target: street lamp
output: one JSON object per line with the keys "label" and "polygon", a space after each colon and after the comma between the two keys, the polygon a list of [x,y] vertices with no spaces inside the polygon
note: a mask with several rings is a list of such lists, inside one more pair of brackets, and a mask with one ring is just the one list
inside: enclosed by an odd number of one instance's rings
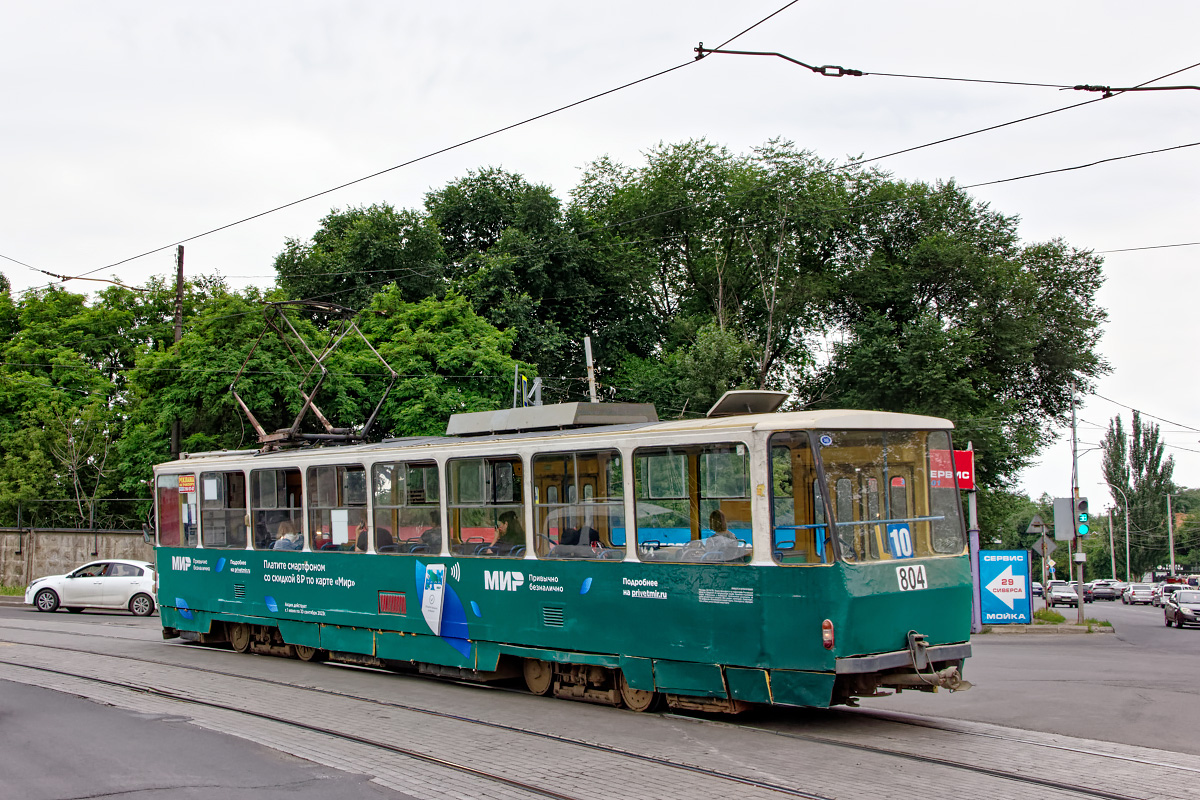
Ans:
{"label": "street lamp", "polygon": [[[1129,506],[1127,498],[1124,491],[1110,483],[1104,482],[1111,488],[1119,492],[1125,503],[1125,520],[1126,534],[1125,538],[1126,560],[1126,583],[1130,583],[1130,569],[1129,558],[1130,554],[1129,537]],[[1112,540],[1112,530],[1110,524],[1109,528],[1110,538],[1110,555],[1113,551]],[[1115,580],[1115,562],[1113,569]]]}

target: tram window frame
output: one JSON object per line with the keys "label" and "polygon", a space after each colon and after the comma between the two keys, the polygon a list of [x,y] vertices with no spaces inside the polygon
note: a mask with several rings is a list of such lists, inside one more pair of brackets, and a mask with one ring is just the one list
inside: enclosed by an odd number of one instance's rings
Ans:
{"label": "tram window frame", "polygon": [[772,557],[776,564],[787,567],[805,567],[830,565],[834,562],[833,547],[824,494],[809,431],[780,431],[772,435],[768,442],[770,473],[771,543]]}
{"label": "tram window frame", "polygon": [[367,537],[360,534],[359,527],[365,530],[368,521],[367,510],[366,468],[360,463],[311,465],[305,473],[308,500],[307,515],[309,526],[309,545],[312,550],[334,550],[342,552],[366,552],[368,547]]}
{"label": "tram window frame", "polygon": [[627,532],[624,503],[624,462],[620,451],[615,449],[563,451],[536,454],[531,459],[534,505],[534,536],[536,557],[543,560],[594,559],[618,562],[625,559]]}
{"label": "tram window frame", "polygon": [[[436,555],[441,553],[442,545],[440,473],[437,463],[431,460],[378,462],[372,466],[372,521],[375,552],[385,554],[402,554],[419,553]],[[416,535],[402,538],[403,528],[416,528],[427,523],[425,530],[415,531]],[[419,476],[420,487],[415,486],[414,476]],[[385,502],[390,499],[403,502]]]}
{"label": "tram window frame", "polygon": [[950,431],[937,430],[927,432],[926,444],[927,460],[925,475],[929,485],[928,490],[931,515],[943,518],[931,524],[930,541],[931,549],[939,555],[959,555],[967,549],[967,543],[965,524],[962,516],[961,497],[955,479],[944,486],[931,479],[935,466],[933,452],[944,451],[953,464],[953,446]]}
{"label": "tram window frame", "polygon": [[219,472],[215,471],[201,473],[199,477],[200,503],[200,525],[203,547],[207,549],[247,549],[247,529],[247,483],[245,473],[240,470]]}
{"label": "tram window frame", "polygon": [[[304,528],[303,499],[303,480],[301,470],[297,467],[275,467],[250,470],[249,507],[253,548],[257,550],[278,549],[303,549],[306,537],[302,535]],[[298,535],[295,543],[300,547],[285,547],[277,544],[281,537],[290,532]],[[269,476],[269,487],[266,480]]]}
{"label": "tram window frame", "polygon": [[[156,533],[158,546],[169,547],[194,548],[199,546],[198,526],[199,522],[199,506],[194,473],[159,474],[156,479]],[[181,478],[190,479],[191,492],[181,490]],[[180,502],[180,495],[186,496],[190,495],[190,502]],[[189,484],[185,480],[184,489]]]}
{"label": "tram window frame", "polygon": [[[447,488],[448,546],[453,555],[469,557],[523,557],[529,544],[525,516],[525,466],[521,457],[514,455],[490,455],[448,459],[446,463],[444,479]],[[512,535],[513,521],[519,522],[519,536]],[[500,533],[500,522],[505,523],[505,534]],[[492,532],[490,540],[486,532],[489,527]],[[464,540],[464,531],[471,531]]]}
{"label": "tram window frame", "polygon": [[[751,496],[750,444],[731,439],[726,442],[685,443],[637,448],[633,451],[636,534],[636,548],[639,559],[648,562],[662,562],[737,565],[749,563],[753,557],[753,504]],[[730,475],[720,475],[719,463],[735,464],[740,463],[740,493],[729,491]],[[679,495],[677,482],[664,486],[664,478],[673,477],[674,470],[667,474],[659,465],[682,464],[679,475],[684,493]],[[643,522],[657,518],[684,524],[650,526]],[[714,526],[723,527],[720,536]]]}
{"label": "tram window frame", "polygon": [[[949,441],[945,431],[910,429],[848,430],[823,432],[818,458],[831,493],[831,505],[835,510],[835,527],[841,559],[854,564],[960,555],[965,545],[965,536],[960,540],[952,531],[962,528],[961,510],[956,495],[952,501],[944,500],[930,479],[931,439]],[[942,551],[934,547],[935,529],[942,534],[938,544],[948,543]]]}

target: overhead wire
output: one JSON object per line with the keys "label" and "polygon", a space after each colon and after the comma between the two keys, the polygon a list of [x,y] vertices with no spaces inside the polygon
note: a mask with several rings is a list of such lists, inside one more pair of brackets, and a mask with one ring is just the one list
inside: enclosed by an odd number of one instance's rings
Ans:
{"label": "overhead wire", "polygon": [[[214,228],[83,273],[77,278],[115,267],[133,260],[181,245],[245,223],[412,165],[534,122],[595,100],[663,76],[694,64],[694,60],[689,60],[646,76],[487,132],[363,176]],[[731,42],[795,4],[799,0],[791,0],[783,6],[726,41]]]}
{"label": "overhead wire", "polygon": [[[477,136],[459,142],[398,164],[243,218],[83,273],[77,277],[83,277],[207,236],[394,171],[447,152],[530,123],[647,81],[657,78],[695,63],[694,59],[638,79]],[[854,160],[850,166],[859,166],[925,148],[1005,127],[1103,100],[1123,92],[1118,91],[1098,98],[987,127],[865,159]],[[799,0],[793,0],[726,41],[722,47],[795,4]],[[1137,89],[1200,65],[1194,64],[1139,84]],[[45,288],[40,286],[23,291]]]}

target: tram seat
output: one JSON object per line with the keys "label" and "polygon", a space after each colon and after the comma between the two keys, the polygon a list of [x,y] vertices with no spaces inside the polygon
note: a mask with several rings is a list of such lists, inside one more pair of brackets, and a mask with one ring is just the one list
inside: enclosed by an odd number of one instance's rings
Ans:
{"label": "tram seat", "polygon": [[417,544],[412,546],[407,552],[410,553],[426,553],[430,552],[428,545],[422,544]]}
{"label": "tram seat", "polygon": [[390,553],[399,552],[399,545],[393,544],[385,545],[378,548],[377,552],[384,553]]}
{"label": "tram seat", "polygon": [[515,557],[522,556],[526,553],[526,545],[517,545],[510,550],[508,555]]}
{"label": "tram seat", "polygon": [[321,551],[333,551],[341,549],[341,545],[330,542],[321,546]]}

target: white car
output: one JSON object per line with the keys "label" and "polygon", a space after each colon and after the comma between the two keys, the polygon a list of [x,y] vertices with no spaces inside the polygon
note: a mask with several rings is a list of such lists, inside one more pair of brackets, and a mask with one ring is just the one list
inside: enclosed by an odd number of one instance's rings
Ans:
{"label": "white car", "polygon": [[63,608],[77,614],[87,608],[127,609],[136,616],[149,616],[155,611],[155,578],[154,565],[144,561],[109,559],[86,564],[65,575],[48,576],[36,579],[25,590],[24,604],[34,605],[39,611],[50,612]]}

